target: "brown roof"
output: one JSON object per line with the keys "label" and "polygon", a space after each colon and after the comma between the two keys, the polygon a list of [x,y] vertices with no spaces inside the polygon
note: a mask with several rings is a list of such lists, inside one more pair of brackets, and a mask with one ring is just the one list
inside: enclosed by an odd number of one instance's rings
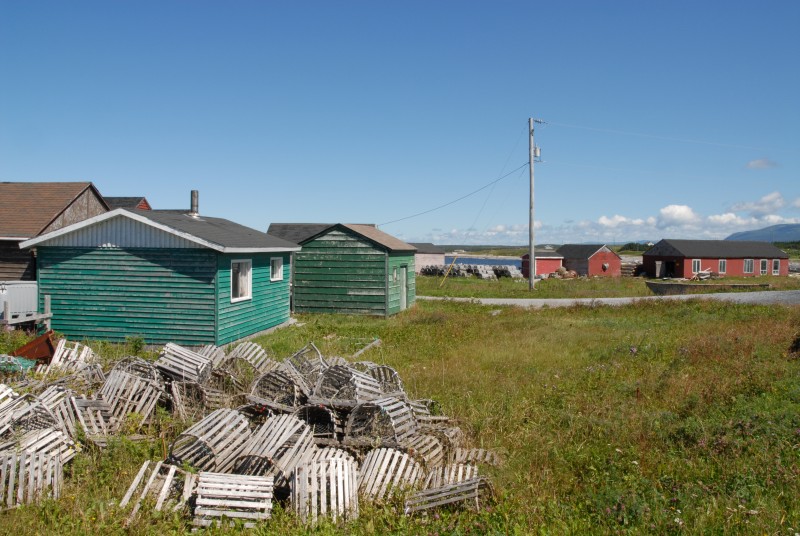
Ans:
{"label": "brown roof", "polygon": [[88,188],[94,189],[98,198],[103,199],[90,182],[0,182],[0,237],[9,237],[30,238],[39,234],[78,197]]}
{"label": "brown roof", "polygon": [[371,225],[355,224],[344,224],[343,226],[385,247],[390,251],[416,251],[415,247],[379,230],[375,227]]}

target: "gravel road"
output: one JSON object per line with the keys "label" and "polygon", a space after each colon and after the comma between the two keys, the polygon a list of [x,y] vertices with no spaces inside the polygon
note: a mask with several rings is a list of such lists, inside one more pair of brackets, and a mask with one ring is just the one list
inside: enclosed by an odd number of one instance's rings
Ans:
{"label": "gravel road", "polygon": [[600,298],[592,299],[588,298],[574,299],[521,299],[499,298],[449,298],[417,296],[418,300],[443,300],[478,303],[486,305],[508,305],[528,308],[555,307],[567,307],[575,305],[627,305],[637,301],[705,299],[741,303],[769,305],[800,305],[800,289],[790,291],[769,291],[705,294],[665,296],[656,296],[629,298]]}

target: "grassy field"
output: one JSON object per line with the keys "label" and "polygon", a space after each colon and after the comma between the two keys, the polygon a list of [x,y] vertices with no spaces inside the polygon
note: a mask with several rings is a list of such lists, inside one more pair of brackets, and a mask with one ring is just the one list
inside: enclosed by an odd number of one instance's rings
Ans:
{"label": "grassy field", "polygon": [[[427,276],[417,276],[416,281],[416,293],[421,296],[486,298],[583,298],[652,296],[654,294],[647,288],[644,277],[549,279],[537,281],[533,292],[528,289],[528,280],[513,280],[509,278],[503,278],[496,280],[483,280],[471,277],[465,278],[446,278]],[[699,292],[711,292],[714,283],[769,283],[772,290],[800,290],[800,278],[776,277],[768,277],[754,278],[729,278],[689,283],[698,286]]]}
{"label": "grassy field", "polygon": [[[325,525],[314,531],[303,528],[294,517],[278,509],[274,519],[253,534],[559,534],[676,533],[792,534],[800,529],[800,358],[791,348],[800,351],[800,308],[761,307],[695,301],[612,307],[529,310],[450,303],[419,302],[413,309],[389,319],[318,315],[298,317],[302,324],[258,339],[272,355],[283,358],[313,340],[325,355],[349,355],[377,336],[383,344],[362,357],[396,367],[412,395],[440,400],[445,413],[454,416],[476,445],[500,450],[508,461],[493,473],[499,499],[495,506],[480,513],[447,513],[411,519],[398,515],[399,502],[363,507],[361,519],[343,526]],[[164,447],[184,426],[163,414],[151,432],[162,439],[143,444],[119,442],[103,453],[85,451],[71,463],[62,499],[0,514],[0,534],[189,534],[179,515],[144,513],[130,528],[123,528],[124,515],[116,506],[144,458],[163,459]],[[141,350],[134,344],[124,348],[103,345],[104,353],[120,355]],[[0,354],[20,341],[0,334]]]}

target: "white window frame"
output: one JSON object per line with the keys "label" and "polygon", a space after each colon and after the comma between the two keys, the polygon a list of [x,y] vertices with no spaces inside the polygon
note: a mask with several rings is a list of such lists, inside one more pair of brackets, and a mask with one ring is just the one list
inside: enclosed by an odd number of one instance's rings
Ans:
{"label": "white window frame", "polygon": [[[231,259],[230,280],[230,291],[231,303],[235,303],[253,299],[252,298],[252,259]],[[234,296],[234,278],[235,277],[234,266],[237,264],[247,268],[246,269],[243,274],[246,292],[240,292],[241,295],[237,297]],[[240,283],[242,276],[240,271]]]}
{"label": "white window frame", "polygon": [[775,275],[780,275],[780,259],[773,259],[772,264],[773,264],[772,269],[772,274]]}
{"label": "white window frame", "polygon": [[760,275],[767,275],[768,273],[768,269],[769,265],[768,263],[768,259],[760,259]]}
{"label": "white window frame", "polygon": [[[754,272],[754,260],[752,259],[744,259],[743,262],[743,273],[746,274],[753,274]],[[748,268],[748,262],[749,264],[749,271]]]}
{"label": "white window frame", "polygon": [[[284,278],[284,259],[281,257],[270,257],[270,281],[282,281]],[[276,271],[276,264],[280,265]]]}
{"label": "white window frame", "polygon": [[719,259],[718,272],[718,273],[723,274],[725,274],[727,269],[727,259]]}
{"label": "white window frame", "polygon": [[692,262],[692,271],[695,275],[701,271],[701,259],[693,259]]}

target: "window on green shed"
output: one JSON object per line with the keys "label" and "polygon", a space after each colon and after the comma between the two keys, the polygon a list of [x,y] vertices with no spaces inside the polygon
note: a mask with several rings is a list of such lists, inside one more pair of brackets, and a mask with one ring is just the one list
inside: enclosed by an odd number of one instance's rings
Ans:
{"label": "window on green shed", "polygon": [[279,281],[284,279],[283,272],[283,258],[278,257],[276,258],[271,258],[270,267],[270,281]]}
{"label": "window on green shed", "polygon": [[252,260],[233,260],[231,263],[231,301],[233,302],[251,299],[252,277]]}

